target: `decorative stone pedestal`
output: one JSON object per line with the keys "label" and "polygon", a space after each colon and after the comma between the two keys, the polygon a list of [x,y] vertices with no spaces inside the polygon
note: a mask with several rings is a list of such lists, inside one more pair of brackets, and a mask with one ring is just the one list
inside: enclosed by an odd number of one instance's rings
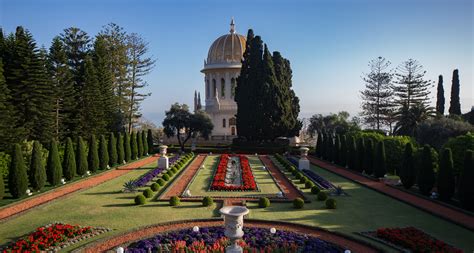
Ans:
{"label": "decorative stone pedestal", "polygon": [[310,162],[307,158],[308,153],[309,149],[310,148],[304,147],[300,147],[301,157],[299,161],[298,168],[299,170],[308,169],[310,168]]}
{"label": "decorative stone pedestal", "polygon": [[158,168],[163,169],[168,169],[169,167],[169,160],[167,156],[166,157],[167,150],[167,146],[165,145],[161,145],[160,147],[159,145],[160,153],[160,158],[158,160]]}
{"label": "decorative stone pedestal", "polygon": [[244,235],[243,228],[243,216],[249,213],[249,211],[246,207],[240,206],[226,206],[220,209],[220,213],[224,216],[225,236],[229,238],[231,242],[230,245],[226,249],[226,253],[242,253],[243,249],[237,244],[237,240],[241,239]]}

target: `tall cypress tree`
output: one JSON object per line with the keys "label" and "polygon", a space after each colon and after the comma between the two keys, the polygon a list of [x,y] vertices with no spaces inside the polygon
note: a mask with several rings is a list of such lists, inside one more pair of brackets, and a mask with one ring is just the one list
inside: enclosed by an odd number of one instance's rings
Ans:
{"label": "tall cypress tree", "polygon": [[142,143],[143,147],[143,155],[148,155],[149,151],[148,152],[148,147],[147,140],[146,131],[143,130],[141,134]]}
{"label": "tall cypress tree", "polygon": [[136,132],[132,132],[131,137],[131,158],[132,160],[136,160],[138,157],[138,149],[137,136]]}
{"label": "tall cypress tree", "polygon": [[151,129],[148,129],[147,138],[148,152],[151,154],[155,153],[154,152],[153,138],[153,134]]}
{"label": "tall cypress tree", "polygon": [[455,180],[453,170],[453,161],[451,149],[447,148],[443,150],[443,152],[440,161],[438,176],[438,182],[437,187],[440,199],[446,201],[450,200],[453,197],[455,189]]}
{"label": "tall cypress tree", "polygon": [[143,155],[144,148],[143,147],[143,140],[141,134],[142,136],[142,131],[138,131],[136,134],[137,144],[137,151],[138,149],[137,157],[142,157]]}
{"label": "tall cypress tree", "polygon": [[340,164],[342,167],[346,167],[347,163],[347,152],[348,154],[347,145],[347,139],[346,135],[342,135],[341,142],[341,159]]}
{"label": "tall cypress tree", "polygon": [[365,153],[365,143],[363,138],[361,136],[357,141],[357,145],[356,164],[356,169],[358,172],[362,172],[365,168],[364,160],[365,158],[364,151]]}
{"label": "tall cypress tree", "polygon": [[468,210],[474,211],[474,188],[471,183],[474,182],[474,151],[470,150],[465,151],[465,156],[463,169],[459,178],[460,182],[459,183],[459,198],[462,206]]}
{"label": "tall cypress tree", "polygon": [[437,87],[437,92],[436,109],[437,113],[441,114],[439,115],[444,115],[445,105],[444,89],[443,84],[443,76],[441,75],[439,75]]}
{"label": "tall cypress tree", "polygon": [[99,156],[97,142],[96,138],[94,134],[92,134],[89,141],[89,145],[88,162],[88,167],[91,172],[96,172],[100,167]]}
{"label": "tall cypress tree", "polygon": [[77,173],[78,175],[83,176],[88,170],[88,163],[86,151],[84,142],[81,136],[80,135],[77,139],[76,150],[76,157],[77,167],[76,165]]}
{"label": "tall cypress tree", "polygon": [[321,155],[321,133],[318,129],[317,134],[317,136],[315,148],[315,153],[316,157],[320,157]]}
{"label": "tall cypress tree", "polygon": [[405,148],[404,153],[401,170],[399,175],[403,185],[406,189],[410,189],[414,184],[416,179],[416,173],[415,160],[413,150],[413,146],[410,142],[406,144]]}
{"label": "tall cypress tree", "polygon": [[333,148],[333,153],[334,161],[336,164],[340,164],[341,156],[341,149],[340,136],[337,134],[335,138],[335,140]]}
{"label": "tall cypress tree", "polygon": [[99,168],[103,170],[108,168],[109,160],[109,156],[107,147],[107,143],[104,135],[102,135],[100,136],[99,149]]}
{"label": "tall cypress tree", "polygon": [[356,142],[354,136],[350,136],[349,140],[348,141],[348,158],[347,160],[348,168],[352,170],[356,170],[357,163],[356,159],[357,153],[357,149]]}
{"label": "tall cypress tree", "polygon": [[132,159],[131,142],[131,138],[129,133],[127,132],[125,133],[124,144],[124,154],[125,154],[124,158],[126,162],[130,162]]}
{"label": "tall cypress tree", "polygon": [[116,166],[118,157],[117,150],[117,143],[114,135],[112,131],[109,135],[108,149],[109,157],[109,163],[110,167]]}
{"label": "tall cypress tree", "polygon": [[450,104],[449,113],[453,115],[461,115],[460,95],[460,91],[459,72],[456,68],[453,72],[452,84],[451,89],[451,93]]}
{"label": "tall cypress tree", "polygon": [[374,172],[373,168],[374,154],[374,147],[372,139],[368,139],[365,143],[364,160],[364,170],[366,174],[370,175]]}
{"label": "tall cypress tree", "polygon": [[13,198],[18,198],[23,197],[26,193],[27,188],[28,190],[28,177],[26,171],[26,167],[24,163],[22,152],[19,144],[15,144],[11,158],[11,162],[10,166],[9,175],[8,174],[9,179],[8,183],[10,192]]}
{"label": "tall cypress tree", "polygon": [[66,180],[70,181],[71,180],[75,177],[76,173],[76,162],[74,150],[72,141],[70,137],[67,137],[66,140],[63,162],[63,174]]}
{"label": "tall cypress tree", "polygon": [[385,176],[386,172],[386,157],[384,143],[383,141],[379,141],[377,145],[374,163],[374,174],[376,178],[381,178]]}
{"label": "tall cypress tree", "polygon": [[55,139],[52,139],[50,143],[49,156],[48,154],[47,168],[46,170],[48,182],[53,186],[57,185],[60,183],[62,176],[62,168],[58,151],[57,143]]}
{"label": "tall cypress tree", "polygon": [[117,140],[117,160],[118,164],[123,164],[125,160],[124,143],[123,135],[119,132],[118,135]]}
{"label": "tall cypress tree", "polygon": [[331,163],[333,160],[333,144],[334,146],[333,138],[331,133],[329,133],[325,139],[326,141],[326,160],[330,161]]}
{"label": "tall cypress tree", "polygon": [[432,156],[431,148],[429,145],[425,145],[422,151],[421,158],[421,162],[420,167],[417,178],[417,182],[420,192],[425,195],[429,195],[430,194],[435,182],[435,177],[433,160],[434,160]]}
{"label": "tall cypress tree", "polygon": [[29,173],[29,180],[32,188],[37,191],[41,190],[44,186],[46,182],[46,173],[45,168],[43,162],[42,153],[42,149],[41,145],[38,141],[34,141],[33,146],[32,154],[30,162]]}
{"label": "tall cypress tree", "polygon": [[[320,140],[321,138],[320,143],[320,157],[321,159],[325,159],[326,155],[326,133],[323,129],[321,132]],[[318,140],[319,142],[319,139]]]}

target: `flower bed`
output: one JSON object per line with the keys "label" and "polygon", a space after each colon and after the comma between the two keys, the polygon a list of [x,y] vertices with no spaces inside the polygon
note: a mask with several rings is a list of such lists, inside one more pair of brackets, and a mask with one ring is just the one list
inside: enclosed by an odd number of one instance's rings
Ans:
{"label": "flower bed", "polygon": [[[138,179],[134,181],[134,185],[136,188],[145,186],[147,184],[162,172],[165,169],[160,168],[156,168],[148,172],[142,176]],[[179,157],[181,156],[177,155],[172,157],[169,159],[169,165],[171,166],[175,163],[181,158]]]}
{"label": "flower bed", "polygon": [[334,190],[337,188],[332,183],[327,180],[311,170],[304,169],[302,170],[305,175],[320,188],[323,189],[330,190]]}
{"label": "flower bed", "polygon": [[222,154],[215,173],[213,179],[210,190],[225,191],[256,191],[257,187],[248,159],[245,155],[237,155],[240,160],[241,169],[242,173],[242,183],[240,186],[232,185],[226,185],[225,181],[229,156],[228,154]]}
{"label": "flower bed", "polygon": [[94,228],[89,226],[83,227],[76,225],[72,225],[60,223],[55,223],[37,228],[35,231],[0,249],[2,253],[13,252],[29,252],[52,251],[58,250],[74,242],[109,231],[109,229],[103,228]]}
{"label": "flower bed", "polygon": [[393,244],[399,247],[409,250],[414,253],[436,252],[453,253],[462,253],[463,251],[452,246],[431,236],[420,230],[413,227],[407,227],[403,228],[380,228],[375,231],[370,235]]}
{"label": "flower bed", "polygon": [[[195,232],[191,229],[186,229],[157,235],[153,237],[133,243],[124,252],[131,253],[164,252],[225,252],[225,248],[230,243],[225,236],[223,227],[207,227]],[[345,252],[338,246],[314,237],[287,231],[279,230],[272,234],[269,229],[243,227],[244,233],[243,240],[239,242],[245,252],[281,252]]]}

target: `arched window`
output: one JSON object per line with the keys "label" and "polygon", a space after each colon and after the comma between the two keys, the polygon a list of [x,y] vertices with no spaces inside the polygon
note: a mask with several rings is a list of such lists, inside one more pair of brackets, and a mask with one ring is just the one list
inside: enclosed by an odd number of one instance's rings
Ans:
{"label": "arched window", "polygon": [[225,98],[225,81],[222,77],[221,79],[221,97],[224,98]]}
{"label": "arched window", "polygon": [[229,119],[229,126],[235,126],[236,124],[236,119],[237,118],[233,117]]}
{"label": "arched window", "polygon": [[235,78],[232,78],[231,81],[231,98],[234,98],[235,96],[236,81]]}
{"label": "arched window", "polygon": [[223,129],[224,128],[226,128],[226,119],[224,118],[222,122]]}
{"label": "arched window", "polygon": [[209,98],[210,97],[210,93],[209,80],[206,80],[206,98]]}
{"label": "arched window", "polygon": [[216,95],[216,91],[217,89],[216,84],[216,80],[214,79],[212,79],[212,97],[215,97]]}

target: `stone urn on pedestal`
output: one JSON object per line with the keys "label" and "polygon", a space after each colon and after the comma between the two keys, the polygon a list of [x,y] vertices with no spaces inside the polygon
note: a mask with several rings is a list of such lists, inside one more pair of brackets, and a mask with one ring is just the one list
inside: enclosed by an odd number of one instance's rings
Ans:
{"label": "stone urn on pedestal", "polygon": [[246,207],[240,206],[226,206],[222,208],[221,207],[220,212],[224,217],[225,236],[230,239],[230,245],[226,249],[226,253],[242,253],[243,249],[238,245],[237,241],[242,238],[244,234],[243,229],[243,216],[249,213],[249,211]]}
{"label": "stone urn on pedestal", "polygon": [[308,159],[307,158],[308,153],[309,149],[310,148],[304,147],[299,148],[301,155],[299,162],[298,167],[299,170],[308,169],[310,168],[310,163]]}
{"label": "stone urn on pedestal", "polygon": [[168,169],[169,167],[169,160],[167,156],[166,157],[167,152],[167,148],[169,148],[165,145],[161,145],[159,146],[160,152],[160,158],[158,160],[158,168],[163,169]]}

